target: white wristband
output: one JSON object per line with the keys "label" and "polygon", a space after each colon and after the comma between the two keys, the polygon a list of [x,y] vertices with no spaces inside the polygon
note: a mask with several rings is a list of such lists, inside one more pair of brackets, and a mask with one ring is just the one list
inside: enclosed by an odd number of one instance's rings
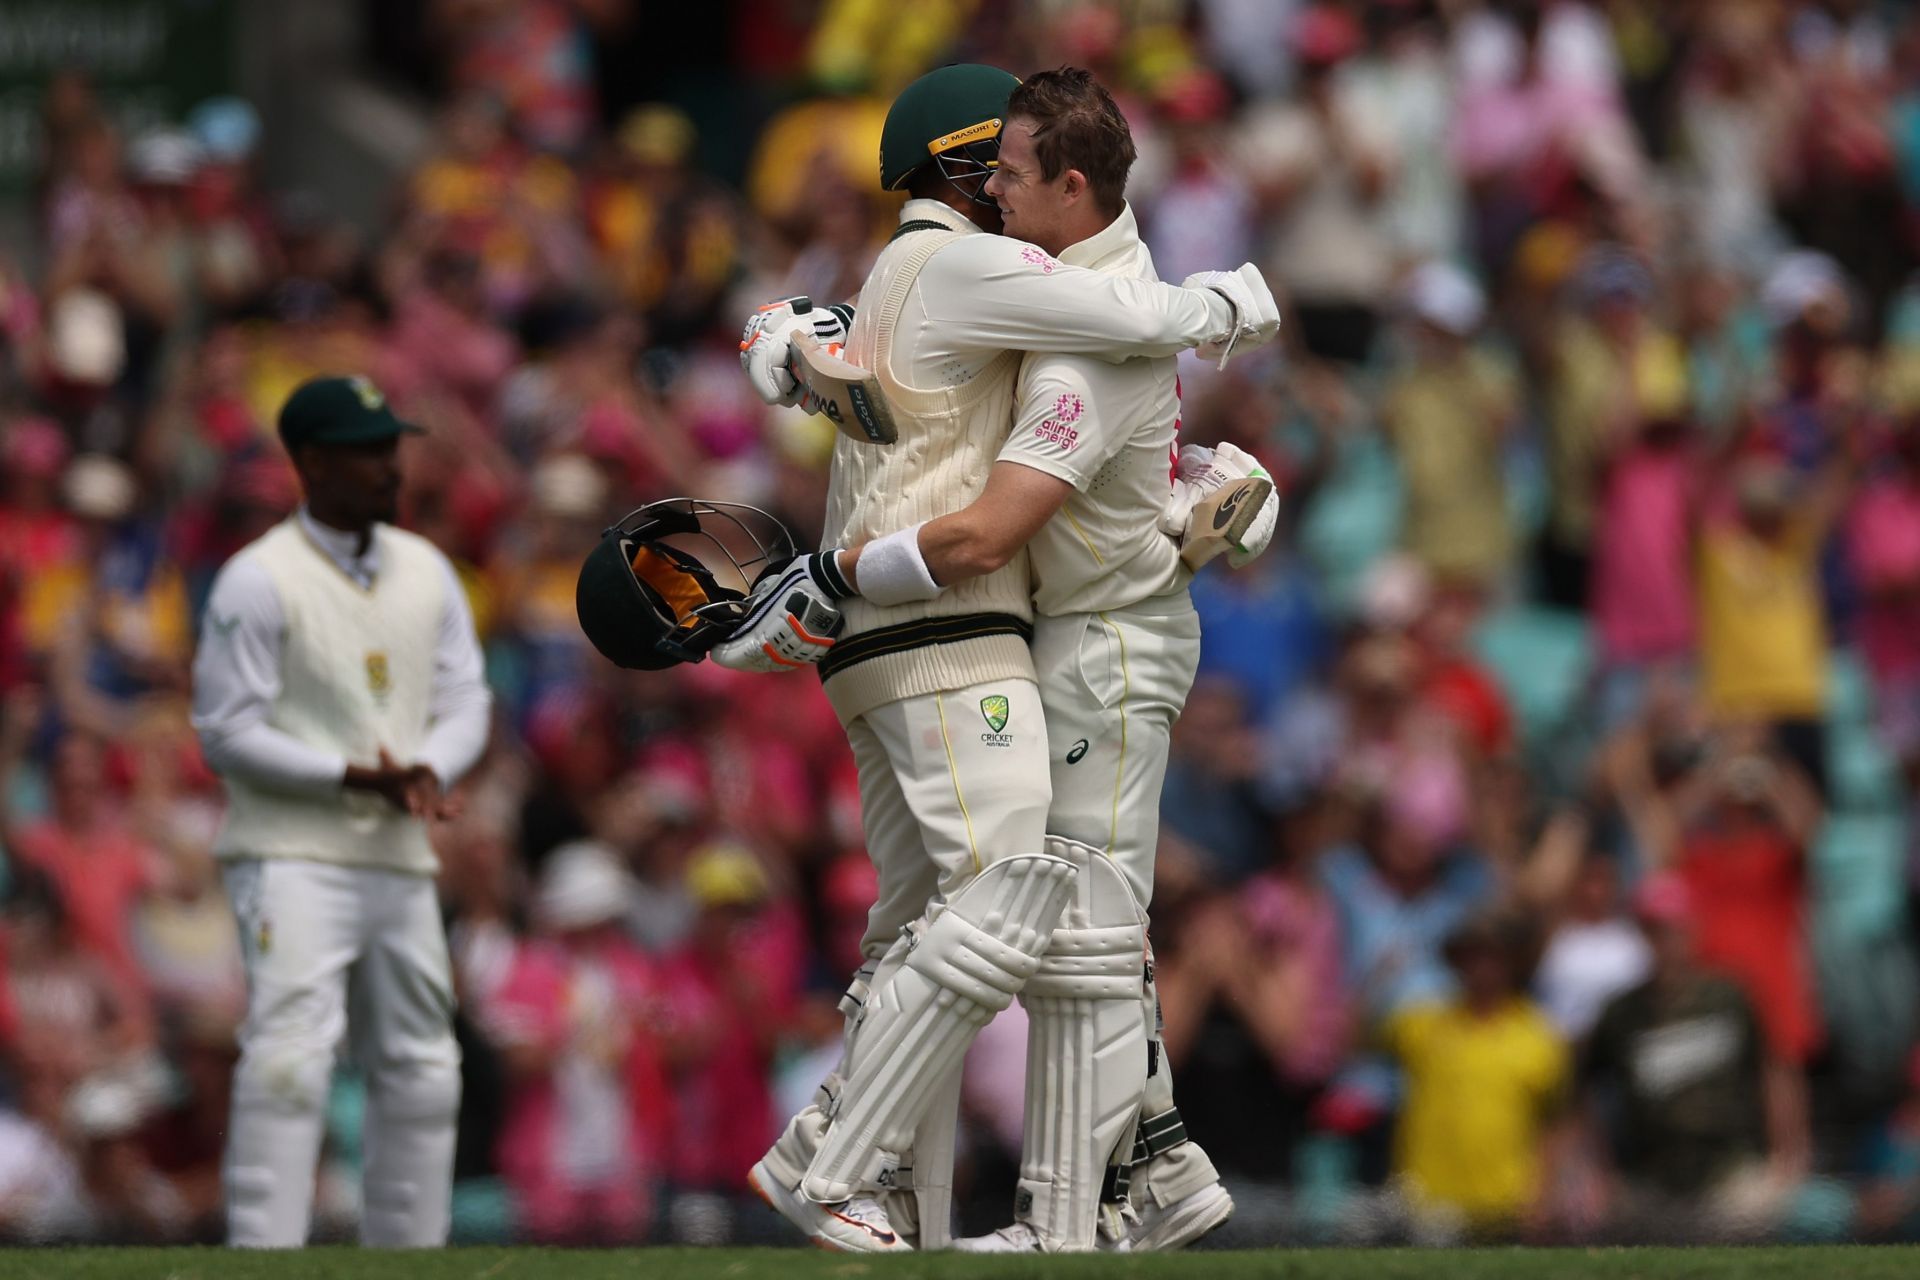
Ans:
{"label": "white wristband", "polygon": [[856,570],[859,595],[874,604],[891,606],[933,599],[944,590],[933,578],[918,547],[919,524],[873,540],[861,551]]}

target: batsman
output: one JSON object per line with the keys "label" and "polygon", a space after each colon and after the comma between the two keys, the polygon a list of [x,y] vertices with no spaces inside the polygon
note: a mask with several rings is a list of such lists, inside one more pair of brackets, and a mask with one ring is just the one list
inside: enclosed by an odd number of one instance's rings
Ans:
{"label": "batsman", "polygon": [[[1128,1155],[1148,1066],[1145,914],[1166,733],[1191,681],[1198,637],[1178,544],[1162,532],[1178,407],[1171,356],[1188,344],[1220,355],[1270,339],[1279,323],[1272,297],[1252,267],[1187,280],[1210,314],[1157,337],[1102,309],[1112,294],[1149,307],[1186,301],[1156,281],[1121,195],[1133,150],[1123,119],[1087,73],[1048,73],[1025,86],[992,68],[951,67],[911,85],[891,111],[883,140],[883,182],[913,196],[861,294],[846,346],[852,364],[873,373],[899,436],[891,445],[850,436],[836,445],[826,530],[831,550],[796,562],[755,589],[762,607],[713,653],[722,664],[760,671],[816,659],[859,764],[868,845],[881,874],[860,969],[843,1005],[850,1022],[842,1068],[751,1174],[763,1196],[819,1240],[862,1250],[904,1248],[901,1188],[917,1192],[921,1246],[944,1244],[959,1059],[977,1029],[1024,991],[1032,1029],[1019,1227],[992,1248],[1094,1248],[1099,1191],[1113,1152]],[[1002,127],[1024,111],[1028,130],[1061,128],[1081,149],[1120,148],[1102,162],[1078,160],[1072,218],[1029,205],[1026,241],[983,234],[1021,206],[1002,197]],[[820,334],[828,313],[772,309],[750,323],[742,360],[765,396],[800,397],[806,389],[784,379],[793,336]],[[1220,1221],[1232,1206],[1197,1148],[1158,1217],[1159,1243],[1176,1243]],[[846,631],[794,650],[801,619],[842,609]],[[1227,516],[1243,540],[1273,526],[1273,508],[1258,498]],[[1170,1090],[1146,1134],[1175,1138]],[[1189,467],[1219,489],[1228,466]],[[1035,575],[1044,614],[1035,635]]]}

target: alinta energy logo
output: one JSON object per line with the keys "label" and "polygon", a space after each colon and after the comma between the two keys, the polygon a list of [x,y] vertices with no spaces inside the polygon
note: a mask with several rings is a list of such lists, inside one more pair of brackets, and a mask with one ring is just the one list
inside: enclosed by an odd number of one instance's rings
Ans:
{"label": "alinta energy logo", "polygon": [[990,731],[981,735],[981,740],[986,746],[1007,747],[1012,744],[1012,735],[1003,731],[1010,720],[1010,701],[1004,694],[990,694],[980,700],[980,709]]}

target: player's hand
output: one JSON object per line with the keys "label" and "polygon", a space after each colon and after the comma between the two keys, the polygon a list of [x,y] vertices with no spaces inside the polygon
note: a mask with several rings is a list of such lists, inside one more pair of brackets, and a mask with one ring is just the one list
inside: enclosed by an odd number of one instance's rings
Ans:
{"label": "player's hand", "polygon": [[423,819],[442,819],[456,816],[458,805],[442,793],[440,781],[432,769],[423,763],[400,765],[383,747],[379,750],[377,766],[348,765],[341,781],[344,788],[368,791],[380,796],[395,809]]}
{"label": "player's hand", "polygon": [[1234,272],[1208,271],[1188,276],[1181,287],[1192,289],[1210,289],[1226,298],[1234,309],[1234,328],[1224,341],[1202,344],[1197,351],[1205,358],[1217,358],[1221,368],[1235,351],[1249,350],[1273,340],[1281,327],[1281,311],[1259,268],[1248,262]]}
{"label": "player's hand", "polygon": [[791,671],[820,663],[831,649],[844,621],[837,602],[853,593],[836,565],[837,550],[828,550],[770,566],[759,578],[745,601],[745,615],[732,634],[711,650],[715,662],[730,669],[760,673]]}
{"label": "player's hand", "polygon": [[[1251,477],[1271,479],[1270,475],[1254,456],[1228,442],[1213,449],[1195,445],[1184,446],[1179,454],[1172,494],[1159,519],[1159,528],[1183,545],[1190,531],[1193,507],[1231,481]],[[1273,487],[1242,540],[1228,551],[1229,565],[1241,568],[1268,548],[1276,529],[1279,511],[1278,486]]]}
{"label": "player's hand", "polygon": [[756,394],[767,404],[789,406],[799,404],[809,412],[817,412],[818,406],[794,377],[791,367],[791,339],[795,333],[808,332],[823,343],[844,343],[854,313],[850,306],[814,307],[809,298],[803,295],[775,301],[759,308],[745,325],[740,344],[741,366]]}

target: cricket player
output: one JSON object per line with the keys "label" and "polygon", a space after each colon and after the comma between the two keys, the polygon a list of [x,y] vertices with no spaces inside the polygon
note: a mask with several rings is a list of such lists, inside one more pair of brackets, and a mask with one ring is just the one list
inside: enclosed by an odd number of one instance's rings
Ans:
{"label": "cricket player", "polygon": [[[870,851],[881,868],[881,890],[847,1006],[852,1022],[844,1065],[752,1174],[760,1194],[814,1237],[858,1250],[903,1244],[873,1193],[901,1187],[910,1150],[924,1245],[945,1239],[945,1177],[950,1166],[950,1112],[965,1044],[1042,966],[1055,921],[1071,899],[1082,916],[1096,899],[1109,924],[1082,932],[1107,950],[1091,961],[1103,991],[1125,990],[1137,1026],[1145,935],[1126,886],[1074,850],[1041,852],[1050,791],[1039,690],[1028,648],[1031,593],[1023,552],[945,592],[930,581],[913,532],[978,497],[1012,416],[1018,351],[1064,349],[1085,355],[1171,355],[1186,345],[1264,342],[1280,324],[1271,296],[1251,267],[1187,282],[1232,298],[1231,315],[1173,315],[1180,332],[1101,315],[1106,306],[1165,306],[1167,285],[1064,265],[1035,246],[974,233],[996,228],[998,208],[981,191],[1014,78],[983,67],[948,67],[909,87],[890,112],[883,138],[883,182],[914,195],[863,291],[848,343],[852,362],[876,372],[896,419],[912,423],[890,447],[838,441],[828,502],[828,539],[864,546],[857,598],[829,555],[805,558],[756,595],[777,602],[801,584],[845,605],[847,630],[820,647],[825,686],[854,746]],[[718,663],[772,671],[774,636],[749,625],[713,651]],[[742,362],[760,383],[755,363],[801,328],[819,328],[815,314],[750,324]],[[795,613],[761,610],[764,627],[795,629]],[[955,148],[973,148],[957,178],[946,159]],[[1118,1113],[1130,1122],[1139,1081]]]}
{"label": "cricket player", "polygon": [[[1172,357],[1112,363],[1080,356],[1032,354],[1022,363],[1015,422],[979,500],[919,527],[915,545],[941,589],[1010,563],[1025,547],[1031,558],[1036,616],[1033,650],[1048,731],[1052,790],[1048,847],[1077,862],[1116,916],[1066,920],[1022,997],[1031,1023],[1025,1140],[1015,1225],[958,1247],[981,1252],[1090,1248],[1103,1175],[1118,1140],[1132,1141],[1137,1106],[1141,1110],[1137,1141],[1121,1158],[1141,1163],[1143,1214],[1106,1217],[1103,1243],[1146,1249],[1176,1247],[1225,1221],[1233,1205],[1204,1152],[1185,1138],[1163,1056],[1144,1042],[1157,1021],[1150,980],[1131,988],[1089,968],[1103,946],[1141,953],[1170,731],[1194,678],[1201,638],[1178,541],[1196,497],[1233,476],[1265,473],[1239,451],[1187,448],[1169,501],[1169,465],[1179,419],[1177,375]],[[996,170],[984,188],[998,202],[1006,231],[1069,264],[1152,280],[1152,262],[1122,195],[1135,150],[1125,121],[1108,94],[1083,70],[1037,74],[1012,92]],[[1266,546],[1277,520],[1278,496],[1272,496],[1232,558],[1242,564]],[[836,558],[837,568],[857,589],[869,547],[860,544]]]}
{"label": "cricket player", "polygon": [[235,554],[214,580],[194,665],[193,720],[207,760],[225,781],[230,804],[215,847],[239,926],[249,985],[224,1168],[230,1244],[251,1247],[298,1247],[307,1239],[326,1101],[336,1048],[347,1032],[368,1086],[362,1243],[378,1246],[440,1246],[447,1234],[461,1064],[452,1029],[453,995],[425,822],[443,812],[443,793],[478,760],[489,734],[490,700],[469,608],[448,560],[426,540],[395,528],[400,437],[412,433],[365,378],[325,377],[297,387],[280,411],[278,430],[301,480],[305,501],[296,513]]}
{"label": "cricket player", "polygon": [[[882,141],[882,185],[909,191],[900,226],[866,281],[846,354],[879,378],[900,433],[886,448],[842,438],[835,447],[826,520],[830,544],[866,543],[857,596],[828,553],[804,558],[757,585],[746,624],[712,654],[737,669],[778,670],[792,661],[757,626],[801,629],[787,602],[798,585],[825,583],[847,619],[840,638],[818,637],[824,688],[848,733],[860,774],[865,829],[883,883],[847,1002],[850,1024],[843,1065],[750,1176],[776,1209],[824,1244],[869,1252],[907,1247],[878,1196],[951,1165],[951,1119],[961,1057],[978,1028],[1007,1005],[1038,969],[1066,905],[1090,894],[1075,861],[1043,850],[1050,789],[1043,716],[1030,650],[1032,598],[1024,553],[945,592],[930,580],[913,531],[979,497],[1011,419],[1019,351],[1049,350],[1117,358],[1258,345],[1278,330],[1278,310],[1255,269],[1210,274],[1181,288],[1064,265],[1034,246],[981,232],[998,229],[998,209],[983,191],[1015,78],[991,67],[942,67],[908,87],[890,110]],[[742,353],[749,375],[790,396],[798,391],[755,360],[815,323],[814,316],[763,312],[749,327]],[[917,1182],[922,1244],[945,1243],[945,1185]],[[1138,997],[1144,948],[1098,962]]]}

